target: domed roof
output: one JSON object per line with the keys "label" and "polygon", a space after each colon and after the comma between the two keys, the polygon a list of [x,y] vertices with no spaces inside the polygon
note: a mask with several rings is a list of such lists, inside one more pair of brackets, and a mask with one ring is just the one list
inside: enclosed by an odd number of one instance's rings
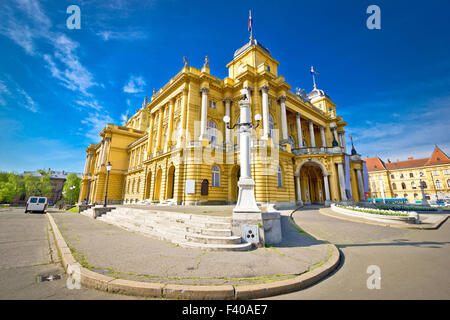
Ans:
{"label": "domed roof", "polygon": [[325,97],[329,98],[329,96],[322,90],[315,88],[308,94],[308,98],[311,100],[320,97]]}
{"label": "domed roof", "polygon": [[256,39],[251,39],[249,42],[242,47],[235,51],[234,56],[235,59],[237,57],[244,52],[249,48],[253,46],[257,46],[270,56],[271,56],[270,51],[259,43]]}

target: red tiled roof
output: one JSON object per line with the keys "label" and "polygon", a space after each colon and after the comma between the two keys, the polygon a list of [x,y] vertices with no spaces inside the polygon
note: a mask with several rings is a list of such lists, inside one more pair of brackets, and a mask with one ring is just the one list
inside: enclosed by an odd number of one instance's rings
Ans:
{"label": "red tiled roof", "polygon": [[426,159],[414,159],[410,160],[393,162],[389,163],[386,163],[386,167],[388,170],[392,170],[408,168],[421,167],[425,165],[428,160],[428,158],[424,158]]}
{"label": "red tiled roof", "polygon": [[450,158],[440,149],[436,146],[431,156],[425,164],[426,166],[432,165],[449,164],[450,162]]}
{"label": "red tiled roof", "polygon": [[418,159],[411,159],[404,161],[390,162],[384,163],[379,157],[367,158],[363,160],[366,162],[368,171],[377,171],[385,169],[389,170],[393,170],[419,167],[435,165],[444,164],[450,164],[450,158],[440,149],[436,146],[430,158]]}
{"label": "red tiled roof", "polygon": [[369,172],[372,171],[386,170],[385,166],[384,162],[378,157],[374,157],[370,158],[363,159],[366,163],[367,169]]}

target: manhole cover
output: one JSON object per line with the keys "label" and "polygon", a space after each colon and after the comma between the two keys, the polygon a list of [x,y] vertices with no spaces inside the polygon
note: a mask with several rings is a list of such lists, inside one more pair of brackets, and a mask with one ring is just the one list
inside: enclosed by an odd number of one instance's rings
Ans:
{"label": "manhole cover", "polygon": [[39,275],[37,278],[38,283],[40,282],[49,281],[58,280],[62,278],[64,276],[61,274],[58,274],[54,275]]}

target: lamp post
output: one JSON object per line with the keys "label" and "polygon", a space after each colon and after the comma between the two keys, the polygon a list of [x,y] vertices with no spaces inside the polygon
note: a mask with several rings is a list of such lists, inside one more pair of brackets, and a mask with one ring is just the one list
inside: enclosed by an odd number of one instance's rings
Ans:
{"label": "lamp post", "polygon": [[107,179],[105,191],[104,208],[105,207],[107,206],[107,195],[109,179],[109,175],[112,167],[111,162],[110,164],[109,160],[106,166],[107,174]]}
{"label": "lamp post", "polygon": [[227,128],[231,130],[238,126],[239,130],[240,148],[240,163],[241,175],[238,182],[239,190],[238,198],[236,206],[233,211],[233,216],[237,213],[261,213],[261,210],[257,207],[254,191],[254,187],[255,183],[251,176],[251,165],[250,142],[250,135],[252,128],[257,128],[259,125],[262,118],[260,114],[256,114],[255,117],[256,125],[251,122],[250,113],[250,102],[247,88],[240,91],[243,95],[243,99],[239,101],[240,111],[240,123],[237,123],[230,127],[230,118],[228,115],[224,116],[223,120],[226,124]]}

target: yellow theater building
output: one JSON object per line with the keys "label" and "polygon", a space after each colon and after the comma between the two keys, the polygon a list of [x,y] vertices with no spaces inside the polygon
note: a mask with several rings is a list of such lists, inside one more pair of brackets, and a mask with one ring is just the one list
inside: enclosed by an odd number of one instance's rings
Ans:
{"label": "yellow theater building", "polygon": [[429,158],[414,159],[412,156],[406,160],[393,162],[388,158],[386,162],[377,157],[363,159],[367,165],[369,176],[369,193],[371,198],[405,198],[411,203],[421,202],[423,198],[420,183],[423,183],[425,199],[433,201],[440,200],[450,200],[450,159],[437,145]]}
{"label": "yellow theater building", "polygon": [[107,176],[105,164],[111,162],[112,168],[109,176],[108,199],[112,203],[130,204],[146,200],[150,203],[172,203],[188,205],[211,204],[231,204],[237,202],[240,171],[239,158],[240,150],[238,129],[229,129],[222,119],[229,115],[232,125],[240,122],[239,102],[242,98],[241,90],[246,89],[249,93],[251,118],[258,114],[262,116],[259,126],[251,132],[251,174],[255,182],[254,193],[258,204],[273,203],[315,203],[324,204],[343,201],[359,201],[364,199],[363,163],[353,147],[351,154],[347,153],[345,138],[345,127],[347,123],[337,113],[336,106],[328,95],[314,84],[314,89],[310,92],[298,89],[294,92],[283,76],[278,74],[279,62],[273,58],[271,52],[252,37],[249,42],[235,52],[233,58],[227,65],[229,76],[221,80],[210,73],[208,56],[202,68],[191,67],[185,58],[182,70],[143,103],[141,108],[123,125],[108,124],[100,133],[101,141],[88,147],[79,202],[103,204]]}

